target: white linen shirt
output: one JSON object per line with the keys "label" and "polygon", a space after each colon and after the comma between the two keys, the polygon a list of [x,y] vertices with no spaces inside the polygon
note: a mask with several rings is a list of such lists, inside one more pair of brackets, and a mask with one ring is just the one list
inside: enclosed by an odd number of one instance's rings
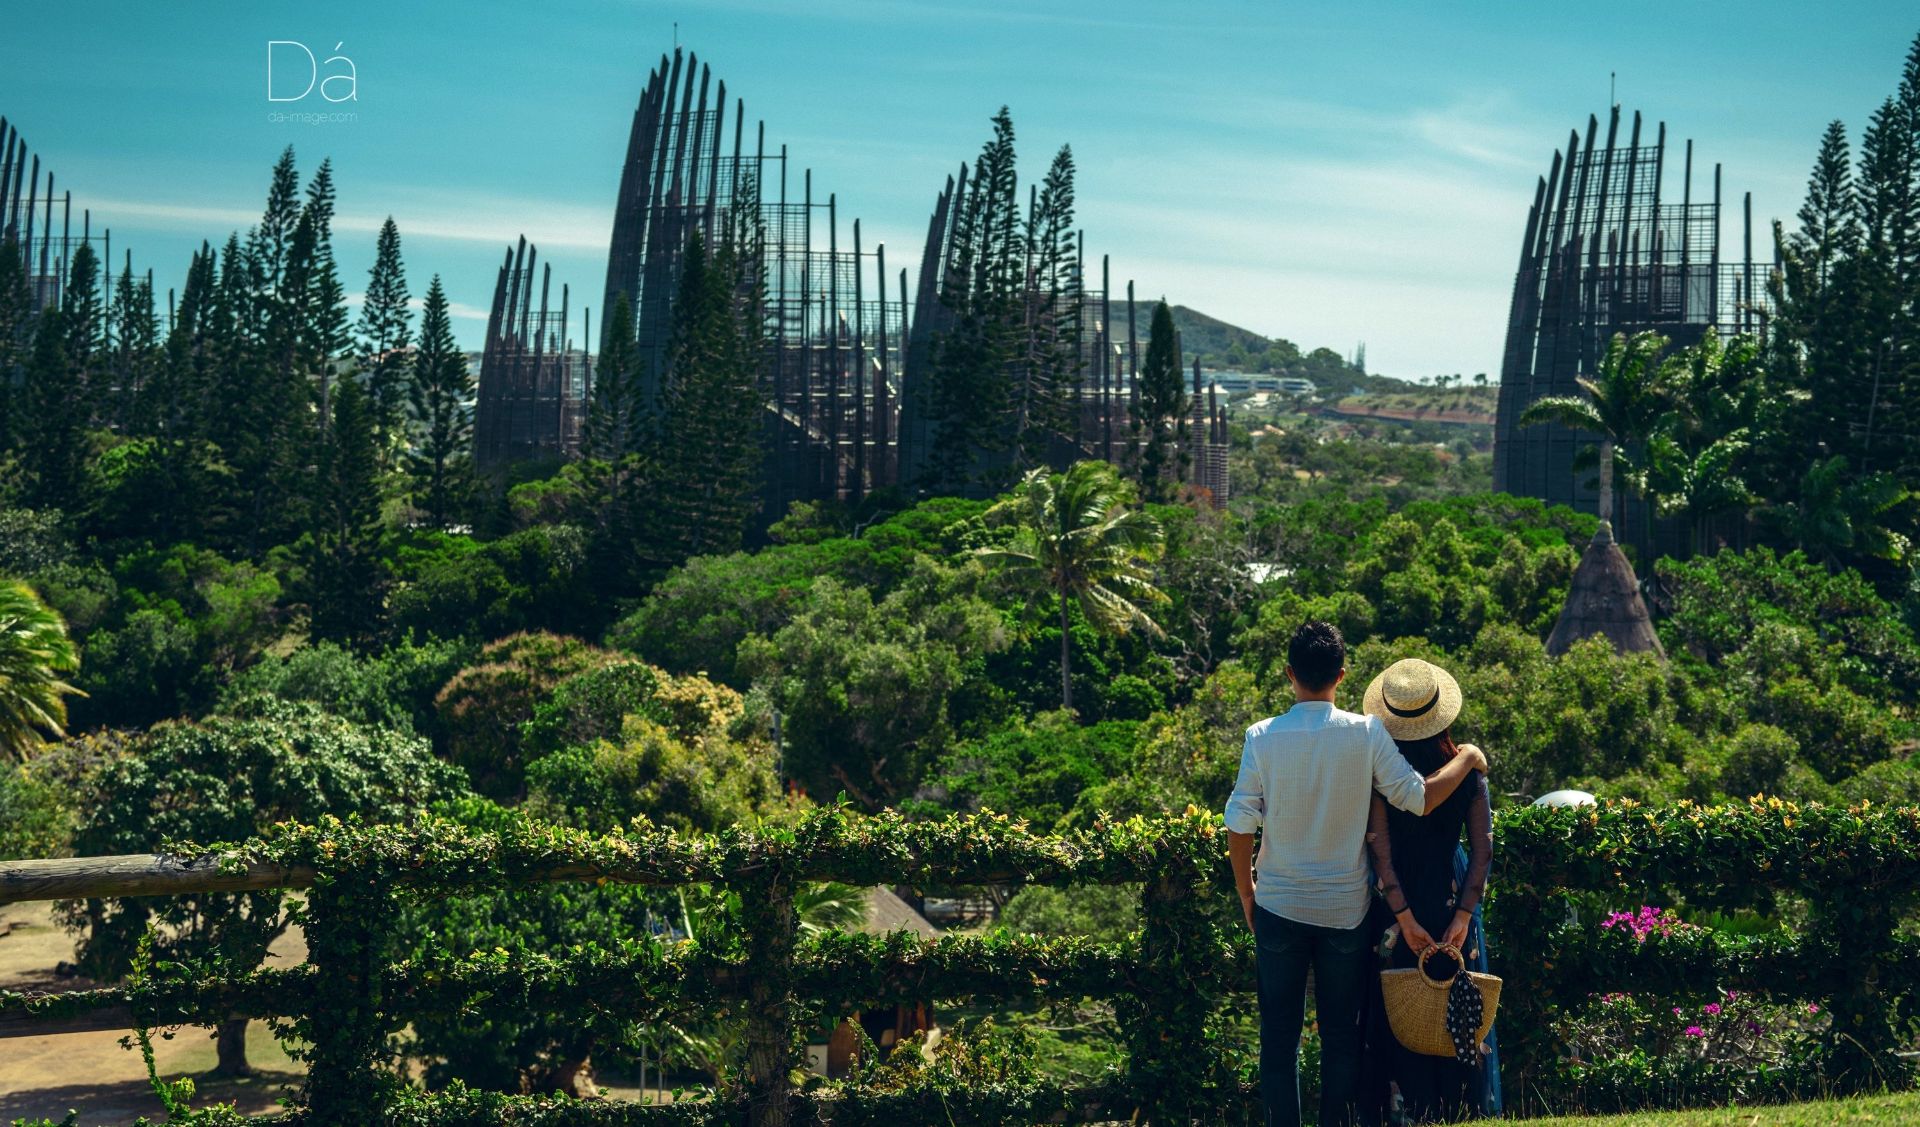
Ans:
{"label": "white linen shirt", "polygon": [[1254,868],[1256,905],[1298,923],[1348,930],[1363,923],[1368,905],[1367,868],[1364,852],[1371,796],[1377,789],[1392,805],[1416,814],[1425,812],[1425,781],[1400,752],[1378,718],[1343,711],[1324,701],[1301,701],[1282,715],[1263,720],[1247,729],[1237,781],[1224,811],[1227,829],[1241,833],[1262,833]]}

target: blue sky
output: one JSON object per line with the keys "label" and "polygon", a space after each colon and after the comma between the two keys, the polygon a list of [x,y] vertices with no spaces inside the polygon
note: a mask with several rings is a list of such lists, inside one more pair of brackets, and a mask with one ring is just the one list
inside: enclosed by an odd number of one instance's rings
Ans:
{"label": "blue sky", "polygon": [[[1365,339],[1371,369],[1406,376],[1496,370],[1515,260],[1534,183],[1569,130],[1607,107],[1610,70],[1622,105],[1668,123],[1670,141],[1695,138],[1697,164],[1724,163],[1730,206],[1751,189],[1757,218],[1792,217],[1823,125],[1838,116],[1856,130],[1895,86],[1920,10],[1901,3],[1610,3],[1605,5],[1342,3],[810,0],[386,3],[76,2],[11,9],[0,105],[59,179],[164,287],[178,283],[192,247],[257,220],[273,158],[292,142],[304,175],[330,155],[340,193],[336,243],[347,290],[362,289],[380,219],[396,217],[415,294],[443,275],[465,345],[478,348],[495,269],[506,244],[524,232],[589,303],[602,288],[612,201],[631,112],[650,66],[679,34],[814,175],[898,264],[912,267],[942,178],[980,146],[996,108],[1011,105],[1026,175],[1037,178],[1060,143],[1076,151],[1080,213],[1090,256],[1112,254],[1115,277],[1261,332],[1346,352]],[[339,106],[267,101],[267,41],[277,38],[352,60],[359,99]],[[268,120],[271,110],[352,109],[355,120],[308,125]]]}

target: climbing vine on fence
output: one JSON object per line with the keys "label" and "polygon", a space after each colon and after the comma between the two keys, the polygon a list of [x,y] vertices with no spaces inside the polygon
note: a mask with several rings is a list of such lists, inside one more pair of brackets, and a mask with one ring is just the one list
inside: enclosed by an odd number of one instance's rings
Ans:
{"label": "climbing vine on fence", "polygon": [[[127,1004],[144,1024],[214,1021],[224,1014],[281,1015],[306,1045],[310,1079],[289,1120],[313,1124],[646,1123],[864,1123],[915,1115],[936,1103],[953,1123],[1010,1122],[1041,1115],[1138,1117],[1153,1123],[1238,1122],[1254,1103],[1228,1065],[1222,1014],[1251,1004],[1248,937],[1215,924],[1231,887],[1219,817],[1195,809],[1171,818],[1104,821],[1089,830],[1046,836],[994,814],[921,821],[831,807],[787,825],[684,837],[644,824],[607,836],[520,820],[484,834],[431,818],[403,826],[286,825],[257,840],[211,848],[228,868],[267,864],[316,875],[305,912],[312,965],[283,971],[160,964],[129,986],[50,999],[0,992],[0,1010],[49,1015]],[[1834,1016],[1816,1077],[1829,1089],[1905,1078],[1895,1050],[1911,1030],[1920,942],[1898,933],[1920,890],[1920,811],[1828,807],[1757,800],[1718,808],[1632,805],[1503,812],[1497,823],[1492,930],[1497,970],[1509,980],[1500,1021],[1511,1091],[1621,1105],[1692,1100],[1715,1090],[1785,1096],[1803,1090],[1814,1074],[1735,1077],[1689,1062],[1581,1062],[1561,1059],[1552,1019],[1611,989],[1691,999],[1728,987],[1786,998],[1819,999]],[[580,1017],[729,1012],[745,1022],[747,1057],[741,1099],[658,1108],[408,1088],[387,1065],[388,1038],[418,1013],[500,1005]],[[968,1085],[896,1089],[795,1090],[796,1032],[817,1016],[912,1000],[1029,999],[1110,997],[1128,1045],[1126,1070],[1072,1091],[993,1077]],[[616,940],[604,949],[512,956],[501,952],[394,963],[387,943],[395,896],[452,894],[553,881],[723,885],[740,898],[742,928],[701,945]],[[991,935],[799,936],[792,895],[802,881],[949,888],[1001,882],[1141,884],[1141,931],[1124,943]],[[1800,932],[1735,937],[1697,928],[1646,936],[1594,927],[1597,907],[1657,902],[1712,906],[1771,904],[1780,897],[1805,905]]]}

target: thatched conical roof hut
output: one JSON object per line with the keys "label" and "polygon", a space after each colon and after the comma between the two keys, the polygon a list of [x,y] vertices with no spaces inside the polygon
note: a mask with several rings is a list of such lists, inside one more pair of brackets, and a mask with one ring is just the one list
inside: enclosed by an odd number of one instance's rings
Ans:
{"label": "thatched conical roof hut", "polygon": [[1632,566],[1614,540],[1609,522],[1601,521],[1573,576],[1565,606],[1545,647],[1550,656],[1562,655],[1576,642],[1593,635],[1604,635],[1620,654],[1651,652],[1665,661],[1664,650],[1654,630]]}

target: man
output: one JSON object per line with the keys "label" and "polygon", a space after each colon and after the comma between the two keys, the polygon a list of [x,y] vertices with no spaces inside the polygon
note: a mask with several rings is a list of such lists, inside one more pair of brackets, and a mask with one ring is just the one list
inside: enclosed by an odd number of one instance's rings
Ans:
{"label": "man", "polygon": [[[1245,919],[1256,937],[1261,1039],[1262,1094],[1268,1127],[1299,1125],[1298,1056],[1308,968],[1314,971],[1322,1056],[1320,1120],[1327,1127],[1353,1120],[1360,1060],[1359,1012],[1369,950],[1362,925],[1368,909],[1367,867],[1363,854],[1371,795],[1376,791],[1403,810],[1424,815],[1441,805],[1473,770],[1486,770],[1485,757],[1468,747],[1424,780],[1407,762],[1378,719],[1334,708],[1334,690],[1345,675],[1346,646],[1337,628],[1325,622],[1307,622],[1291,637],[1286,671],[1298,701],[1289,711],[1248,728],[1239,773],[1225,812],[1232,865]],[[1253,834],[1261,833],[1256,864]]]}

